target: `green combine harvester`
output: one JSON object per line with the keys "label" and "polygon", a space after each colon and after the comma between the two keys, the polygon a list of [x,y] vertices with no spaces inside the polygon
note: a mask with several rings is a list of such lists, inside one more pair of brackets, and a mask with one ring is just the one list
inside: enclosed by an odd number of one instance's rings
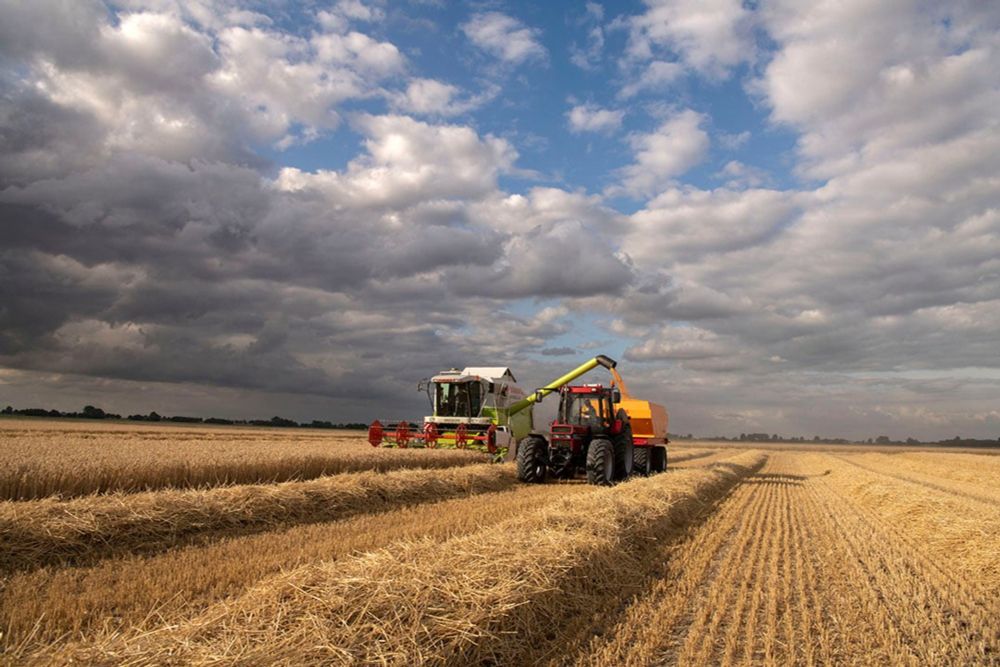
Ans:
{"label": "green combine harvester", "polygon": [[499,460],[506,458],[513,445],[525,437],[535,428],[532,408],[536,402],[598,366],[613,369],[617,362],[603,355],[599,355],[535,391],[527,393],[518,383],[508,367],[470,367],[445,371],[421,382],[417,388],[427,393],[434,413],[425,417],[422,426],[404,420],[385,424],[376,420],[369,428],[369,443],[377,447],[466,448],[487,452]]}

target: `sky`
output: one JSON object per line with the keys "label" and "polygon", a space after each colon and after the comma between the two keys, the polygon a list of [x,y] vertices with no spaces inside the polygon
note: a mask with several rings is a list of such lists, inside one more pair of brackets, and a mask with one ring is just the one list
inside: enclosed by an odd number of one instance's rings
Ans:
{"label": "sky", "polygon": [[87,402],[117,412],[362,421],[419,416],[427,410],[416,381],[452,366],[509,365],[524,386],[538,386],[600,352],[614,357],[634,392],[668,406],[672,432],[732,436],[746,431],[833,437],[997,438],[1000,425],[1000,4],[987,2],[656,0],[608,3],[216,0],[0,0],[0,404],[78,409]]}

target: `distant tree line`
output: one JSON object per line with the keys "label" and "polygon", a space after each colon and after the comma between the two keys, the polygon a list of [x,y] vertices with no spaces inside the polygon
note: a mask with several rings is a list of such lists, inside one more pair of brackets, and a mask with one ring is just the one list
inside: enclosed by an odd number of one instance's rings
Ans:
{"label": "distant tree line", "polygon": [[824,444],[864,444],[887,445],[927,445],[970,448],[979,447],[1000,447],[1000,437],[995,440],[987,439],[970,439],[957,436],[951,439],[936,441],[923,441],[910,437],[903,440],[893,440],[887,436],[881,435],[864,440],[854,441],[842,438],[835,438],[823,437],[817,435],[810,438],[799,436],[791,436],[785,437],[778,434],[758,433],[741,433],[738,437],[716,436],[704,437],[691,434],[668,434],[669,440],[705,440],[743,442],[754,442]]}
{"label": "distant tree line", "polygon": [[[299,422],[278,416],[267,419],[238,420],[213,417],[206,418],[185,416],[162,416],[154,411],[147,414],[133,414],[124,418],[129,421],[142,422],[164,422],[202,424],[258,426],[293,428],[347,429],[365,429],[369,426],[364,423],[337,423],[315,419],[310,422]],[[38,408],[16,409],[10,406],[0,411],[0,415],[14,415],[30,417],[122,420],[122,415],[106,412],[103,409],[88,405],[79,412],[62,412],[57,410]]]}
{"label": "distant tree line", "polygon": [[[783,437],[777,434],[759,433],[742,433],[737,437],[730,438],[725,436],[698,437],[689,434],[668,434],[669,440],[693,440],[698,439],[724,441],[829,444],[923,445],[930,445],[971,448],[1000,446],[1000,439],[969,439],[956,436],[951,439],[936,441],[922,441],[909,437],[904,440],[893,440],[887,436],[881,435],[862,441],[814,436],[810,439],[802,436]],[[336,423],[320,420],[300,422],[278,416],[267,419],[238,420],[212,417],[162,416],[154,411],[147,414],[133,414],[124,418],[129,421],[144,422],[162,422],[295,428],[339,429],[367,429],[369,424],[358,422]],[[121,415],[107,412],[95,406],[87,405],[79,412],[62,412],[57,410],[38,408],[16,409],[8,405],[0,415],[14,415],[30,417],[122,420]]]}
{"label": "distant tree line", "polygon": [[[929,445],[963,447],[995,447],[1000,446],[1000,437],[995,440],[987,439],[966,439],[956,436],[952,439],[936,441],[923,441],[910,437],[905,438],[905,440],[893,440],[887,436],[881,435],[861,441],[853,441],[841,438],[829,438],[816,435],[810,439],[802,436],[783,437],[777,434],[757,433],[741,433],[739,437],[731,439],[747,442],[813,443],[818,444],[866,444],[889,445]],[[718,438],[724,440],[728,438]]]}

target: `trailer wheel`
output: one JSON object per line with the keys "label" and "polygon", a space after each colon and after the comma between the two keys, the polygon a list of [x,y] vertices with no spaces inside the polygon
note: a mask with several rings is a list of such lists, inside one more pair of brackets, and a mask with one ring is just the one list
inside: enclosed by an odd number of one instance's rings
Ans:
{"label": "trailer wheel", "polygon": [[528,436],[520,442],[517,448],[516,460],[517,464],[517,476],[520,481],[530,483],[544,483],[547,474],[548,460],[548,446],[544,438],[537,436]]}
{"label": "trailer wheel", "polygon": [[618,482],[629,478],[633,472],[634,466],[635,449],[630,430],[615,438],[614,443],[615,467],[615,478]]}
{"label": "trailer wheel", "polygon": [[633,474],[645,477],[650,475],[651,471],[651,452],[652,448],[648,447],[635,447],[634,451],[633,468]]}
{"label": "trailer wheel", "polygon": [[613,444],[609,440],[602,438],[597,438],[592,440],[588,449],[586,462],[587,476],[588,483],[593,485],[610,486],[615,480],[615,453]]}
{"label": "trailer wheel", "polygon": [[652,450],[652,473],[662,473],[667,471],[667,451],[666,447],[654,447]]}

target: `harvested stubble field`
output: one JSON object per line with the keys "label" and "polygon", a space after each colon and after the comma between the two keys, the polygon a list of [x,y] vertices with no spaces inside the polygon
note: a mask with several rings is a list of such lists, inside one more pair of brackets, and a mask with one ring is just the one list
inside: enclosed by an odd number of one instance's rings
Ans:
{"label": "harvested stubble field", "polygon": [[195,488],[311,479],[327,475],[358,471],[383,471],[407,468],[442,468],[483,461],[481,455],[451,450],[424,452],[376,449],[369,446],[359,431],[222,427],[189,427],[16,419],[0,420],[0,500],[38,499],[54,495],[69,497],[117,491],[131,492],[170,488]]}
{"label": "harvested stubble field", "polygon": [[[106,427],[81,446],[99,450],[102,438],[118,452],[103,462],[117,471],[118,491],[83,496],[61,488],[62,497],[0,503],[0,626],[3,630],[1,662],[13,664],[578,664],[999,664],[1000,647],[1000,456],[854,449],[748,450],[698,442],[671,447],[671,472],[605,489],[570,482],[531,486],[516,484],[511,466],[479,464],[466,452],[442,469],[400,470],[414,455],[436,457],[442,452],[388,450],[365,471],[356,467],[280,483],[239,483],[221,476],[218,485],[157,484],[148,458],[129,466],[123,441],[131,437],[133,452],[168,451],[171,437],[179,437],[194,469],[201,455],[219,465],[211,441],[216,437],[239,467],[239,437],[263,466],[276,466],[308,447],[312,456],[363,455],[363,437],[257,430]],[[140,471],[144,482],[129,487],[126,470]],[[61,426],[48,422],[36,430],[56,434]],[[42,456],[69,444],[48,442]]]}

